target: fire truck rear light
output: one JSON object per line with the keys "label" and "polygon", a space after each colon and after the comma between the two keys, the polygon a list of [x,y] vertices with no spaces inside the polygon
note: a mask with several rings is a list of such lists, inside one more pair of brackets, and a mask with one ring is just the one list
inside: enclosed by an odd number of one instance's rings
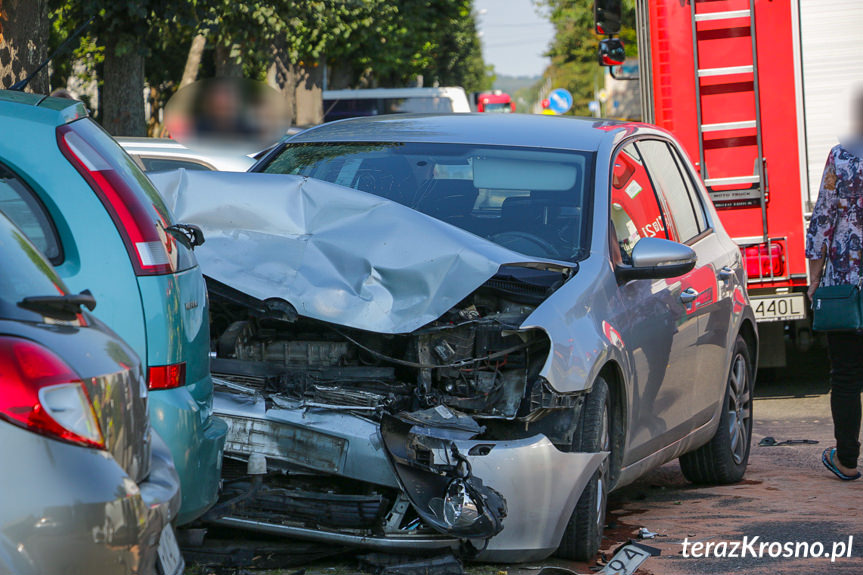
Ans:
{"label": "fire truck rear light", "polygon": [[161,366],[150,366],[148,369],[148,388],[151,390],[171,389],[181,387],[185,384],[186,365],[184,361],[183,363],[165,365]]}
{"label": "fire truck rear light", "polygon": [[742,250],[746,266],[747,274],[750,279],[757,279],[775,277],[782,277],[785,273],[785,262],[783,246],[778,243],[771,243],[745,247]]}

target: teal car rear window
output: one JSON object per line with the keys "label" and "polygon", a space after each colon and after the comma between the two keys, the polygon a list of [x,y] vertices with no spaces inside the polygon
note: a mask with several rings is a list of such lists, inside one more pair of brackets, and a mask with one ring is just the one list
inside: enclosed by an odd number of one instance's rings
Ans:
{"label": "teal car rear window", "polygon": [[33,296],[53,296],[66,294],[67,290],[54,272],[52,267],[20,230],[13,225],[6,217],[0,215],[0,270],[4,270],[0,275],[0,318],[24,321],[43,321],[43,316],[36,312],[23,309],[17,305],[23,298]]}

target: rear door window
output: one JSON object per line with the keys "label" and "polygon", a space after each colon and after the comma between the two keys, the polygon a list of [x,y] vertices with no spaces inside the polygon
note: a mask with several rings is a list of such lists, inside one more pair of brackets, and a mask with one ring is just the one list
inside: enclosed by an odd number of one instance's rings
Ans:
{"label": "rear door window", "polygon": [[200,171],[213,171],[216,169],[201,162],[191,160],[157,157],[139,156],[138,158],[147,172],[152,172],[167,171],[181,169]]}
{"label": "rear door window", "polygon": [[46,209],[30,187],[15,173],[8,167],[0,163],[0,211],[8,217],[55,266],[63,261],[63,255],[60,242],[54,225]]}
{"label": "rear door window", "polygon": [[[658,140],[642,140],[637,143],[637,147],[644,160],[653,184],[665,199],[678,236],[678,241],[685,243],[696,237],[706,229],[703,210],[699,202],[696,207],[695,202],[699,200],[690,196],[691,180],[688,187],[683,174],[680,169],[679,160],[675,158],[669,146],[666,142]],[[702,211],[700,221],[696,214],[696,208]]]}

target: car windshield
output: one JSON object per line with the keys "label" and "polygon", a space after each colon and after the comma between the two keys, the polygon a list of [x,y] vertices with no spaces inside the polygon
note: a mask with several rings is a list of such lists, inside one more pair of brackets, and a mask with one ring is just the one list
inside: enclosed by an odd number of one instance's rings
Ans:
{"label": "car windshield", "polygon": [[42,322],[43,318],[42,314],[19,307],[18,303],[26,297],[35,296],[56,296],[68,293],[64,285],[54,272],[52,267],[20,230],[0,213],[0,270],[4,270],[0,275],[0,319]]}
{"label": "car windshield", "polygon": [[512,112],[510,103],[485,103],[484,108],[485,112],[500,113],[508,113]]}
{"label": "car windshield", "polygon": [[307,176],[364,191],[399,203],[525,255],[568,261],[580,260],[587,254],[588,206],[592,181],[593,153],[512,147],[421,143],[304,143],[288,145],[263,168],[264,172]]}

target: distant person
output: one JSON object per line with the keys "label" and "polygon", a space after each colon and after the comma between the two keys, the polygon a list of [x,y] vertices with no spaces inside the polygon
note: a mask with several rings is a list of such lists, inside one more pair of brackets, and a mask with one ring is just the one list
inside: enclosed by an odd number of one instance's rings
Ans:
{"label": "distant person", "polygon": [[[858,91],[853,100],[853,133],[830,151],[824,172],[816,205],[813,211],[807,235],[806,256],[809,260],[810,277],[808,294],[811,300],[818,286],[855,285],[863,278],[861,270],[863,263],[863,92]],[[831,393],[830,399],[836,445],[822,453],[822,463],[841,480],[854,480],[862,477],[856,466],[860,452],[861,408],[861,392],[863,388],[863,332],[828,332],[827,337],[831,369],[830,375]]]}

